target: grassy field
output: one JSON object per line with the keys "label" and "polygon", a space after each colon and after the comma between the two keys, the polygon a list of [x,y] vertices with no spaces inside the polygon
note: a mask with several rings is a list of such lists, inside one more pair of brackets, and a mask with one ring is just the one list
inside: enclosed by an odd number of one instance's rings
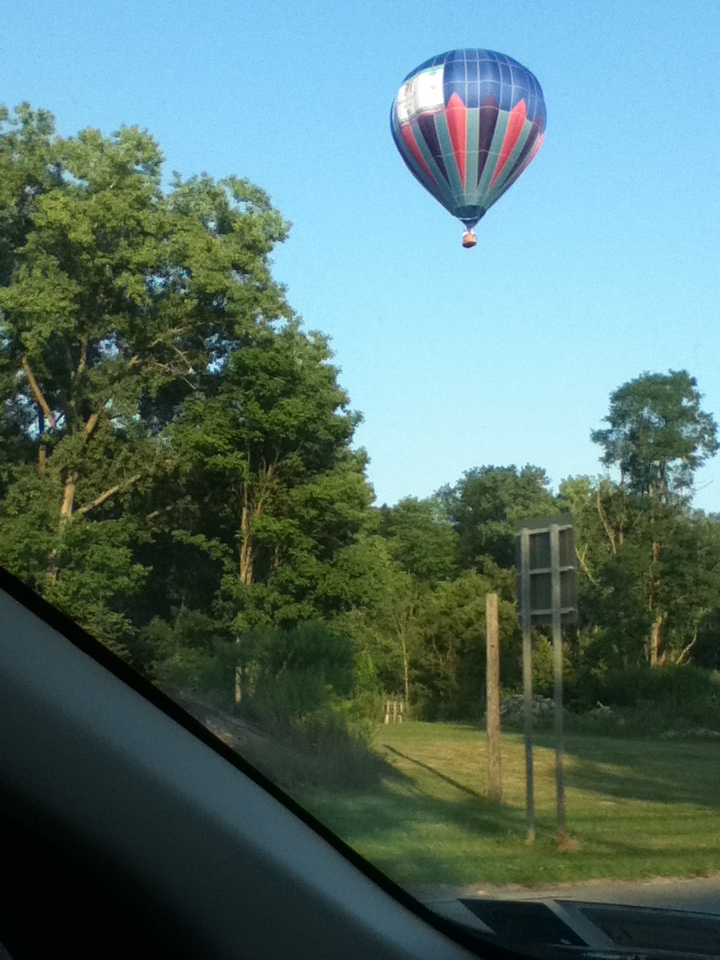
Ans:
{"label": "grassy field", "polygon": [[596,878],[635,879],[657,876],[695,876],[720,873],[720,743],[634,740],[573,735],[566,737],[566,802],[568,831],[578,842],[577,852],[558,854],[555,841],[554,750],[550,736],[535,735],[535,760],[537,840],[533,848],[526,846],[523,737],[512,733],[503,735],[503,805],[491,805],[487,800],[485,737],[480,729],[456,724],[428,724],[418,722],[378,728],[375,747],[392,765],[381,789],[363,794],[333,795],[316,791],[302,797],[307,807],[390,876],[407,886],[473,885],[513,883],[539,885]]}

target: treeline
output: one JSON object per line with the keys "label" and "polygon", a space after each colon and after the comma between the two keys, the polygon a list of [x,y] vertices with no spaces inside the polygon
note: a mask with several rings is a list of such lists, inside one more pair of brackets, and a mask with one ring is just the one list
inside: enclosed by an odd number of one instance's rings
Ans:
{"label": "treeline", "polygon": [[[609,699],[633,699],[627,680],[656,668],[720,668],[720,523],[690,507],[694,472],[718,448],[716,421],[701,408],[697,384],[685,371],[641,375],[612,394],[606,425],[593,433],[606,465],[620,478],[568,478],[555,492],[539,467],[478,467],[425,501],[412,498],[378,508],[366,476],[367,455],[352,446],[358,418],[338,380],[325,336],[304,331],[271,273],[271,250],[286,237],[287,225],[262,191],[243,179],[175,178],[163,189],[161,150],[149,134],[127,127],[109,138],[89,129],[72,138],[57,137],[51,115],[23,106],[0,122],[0,561],[134,664],[167,686],[222,695],[276,716],[309,716],[320,709],[371,715],[384,694],[402,698],[423,718],[473,717],[482,711],[486,593],[500,594],[503,685],[512,691],[521,680],[512,530],[517,519],[571,509],[576,521],[581,623],[566,644],[569,699],[579,710]],[[534,663],[539,691],[550,686],[550,646],[538,636]]]}

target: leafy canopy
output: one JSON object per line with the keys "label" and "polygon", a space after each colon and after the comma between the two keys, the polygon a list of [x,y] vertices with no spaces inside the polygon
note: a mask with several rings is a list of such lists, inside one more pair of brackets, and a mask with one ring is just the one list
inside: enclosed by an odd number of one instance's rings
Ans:
{"label": "leafy canopy", "polygon": [[671,371],[667,374],[647,373],[624,384],[611,394],[609,415],[604,419],[609,427],[591,432],[591,439],[603,448],[602,462],[607,466],[618,466],[622,481],[633,492],[666,500],[685,495],[691,491],[695,470],[718,451],[717,425],[712,415],[702,410],[696,379],[683,370]]}

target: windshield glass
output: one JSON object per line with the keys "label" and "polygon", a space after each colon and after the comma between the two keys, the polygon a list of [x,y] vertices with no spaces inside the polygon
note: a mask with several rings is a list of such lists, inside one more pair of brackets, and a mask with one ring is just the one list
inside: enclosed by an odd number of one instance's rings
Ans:
{"label": "windshield glass", "polygon": [[715,128],[720,9],[714,4],[530,4],[439,2],[389,21],[387,4],[156,4],[157,26],[137,31],[146,7],[133,2],[110,14],[92,0],[68,0],[60,25],[51,6],[29,22],[24,2],[9,0],[4,19],[0,143],[0,562],[163,689],[377,866],[423,900],[555,896],[667,906],[720,902],[720,475],[716,333],[720,139]]}

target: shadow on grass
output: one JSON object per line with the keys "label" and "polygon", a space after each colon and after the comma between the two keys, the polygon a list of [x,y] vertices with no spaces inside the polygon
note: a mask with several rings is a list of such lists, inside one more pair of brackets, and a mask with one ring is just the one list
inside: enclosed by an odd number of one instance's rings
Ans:
{"label": "shadow on grass", "polygon": [[340,836],[347,838],[352,845],[400,883],[454,884],[473,880],[484,873],[480,849],[486,845],[500,849],[511,843],[522,851],[525,832],[524,812],[513,808],[494,805],[479,797],[466,795],[454,800],[435,798],[416,785],[399,793],[388,786],[368,795],[346,798],[338,805],[331,797],[314,795],[305,798],[306,806]]}
{"label": "shadow on grass", "polygon": [[[580,733],[565,733],[564,750],[566,758],[566,786],[614,800],[620,800],[704,806],[713,809],[720,809],[720,742],[714,740],[638,739]],[[533,731],[533,744],[535,748],[555,751],[554,733],[546,728]],[[522,732],[511,728],[503,733],[522,738]],[[478,735],[484,737],[484,730],[480,725],[472,724]],[[442,777],[447,775],[435,770],[436,775]],[[419,765],[423,762],[406,757]]]}
{"label": "shadow on grass", "polygon": [[327,794],[309,795],[306,805],[341,836],[401,883],[433,885],[479,883],[539,883],[596,878],[700,875],[719,869],[720,847],[716,829],[720,795],[720,748],[718,744],[635,740],[573,734],[566,736],[566,782],[569,792],[582,791],[568,798],[568,823],[580,842],[580,853],[559,856],[555,842],[555,810],[548,779],[552,780],[552,765],[544,751],[555,749],[552,733],[536,732],[536,791],[541,777],[545,785],[536,813],[537,843],[532,849],[525,845],[526,826],[522,786],[517,777],[524,777],[521,739],[507,738],[508,775],[515,778],[511,806],[492,805],[475,785],[476,775],[468,761],[468,748],[477,759],[476,747],[463,732],[454,746],[451,725],[434,730],[430,724],[403,733],[392,745],[383,741],[383,751],[396,771],[374,790],[345,796],[340,803]]}
{"label": "shadow on grass", "polygon": [[[684,804],[720,808],[720,747],[715,743],[687,743],[641,740],[620,740],[613,738],[585,737],[576,735],[566,738],[565,752],[568,759],[566,779],[568,787],[598,794],[614,800],[633,800],[669,804]],[[554,748],[554,738],[544,734],[535,738],[539,747]]]}
{"label": "shadow on grass", "polygon": [[390,745],[383,744],[383,748],[389,752],[415,765],[424,769],[453,787],[475,799],[485,803],[487,802],[487,798],[456,780],[450,777],[431,766],[398,750]]}
{"label": "shadow on grass", "polygon": [[[339,798],[324,793],[310,792],[302,798],[306,806],[329,826],[400,883],[454,884],[460,882],[471,882],[484,872],[483,856],[480,851],[488,846],[498,850],[507,846],[523,851],[526,828],[524,810],[490,803],[486,797],[423,760],[388,745],[383,747],[404,766],[375,790]],[[543,828],[551,829],[551,821],[542,816]],[[438,789],[445,792],[446,796],[437,796]]]}
{"label": "shadow on grass", "polygon": [[[581,734],[573,734],[565,736],[566,774],[566,787],[597,795],[612,801],[632,801],[708,807],[711,811],[720,809],[720,744],[716,742],[689,742],[592,736]],[[489,803],[483,794],[470,788],[441,769],[385,743],[383,748],[408,764],[423,770],[467,796],[484,804]],[[555,751],[554,734],[542,731],[536,733],[533,739],[535,748]],[[478,726],[477,731],[480,736],[484,731]]]}

